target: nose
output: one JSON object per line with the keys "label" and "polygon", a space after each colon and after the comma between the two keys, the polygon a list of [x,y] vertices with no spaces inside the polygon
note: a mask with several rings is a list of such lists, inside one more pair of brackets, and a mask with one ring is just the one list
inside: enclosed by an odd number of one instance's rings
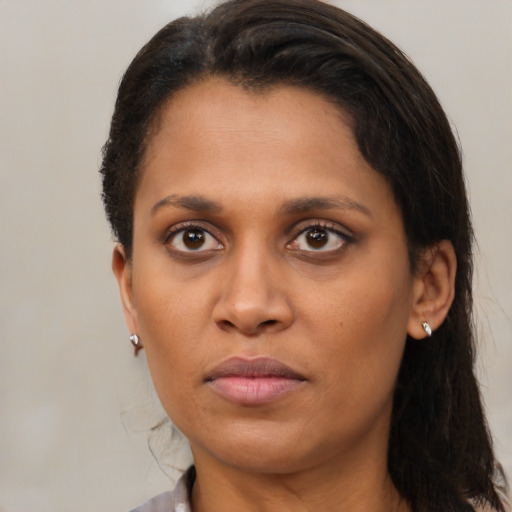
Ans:
{"label": "nose", "polygon": [[255,336],[262,333],[278,332],[287,328],[293,323],[294,318],[293,311],[286,292],[286,284],[280,276],[278,265],[262,252],[249,251],[242,251],[226,262],[226,270],[224,282],[221,286],[221,293],[213,311],[213,318],[215,322],[221,329],[237,331],[247,336]]}

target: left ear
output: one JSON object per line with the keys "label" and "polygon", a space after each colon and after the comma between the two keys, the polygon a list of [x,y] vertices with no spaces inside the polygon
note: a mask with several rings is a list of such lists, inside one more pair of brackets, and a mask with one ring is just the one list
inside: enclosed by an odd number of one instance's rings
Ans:
{"label": "left ear", "polygon": [[426,321],[434,332],[444,321],[452,304],[454,298],[456,269],[457,265],[455,252],[452,243],[447,240],[443,240],[424,250],[419,259],[414,279],[412,307],[407,327],[408,334],[415,339],[424,339],[427,335],[421,324]]}

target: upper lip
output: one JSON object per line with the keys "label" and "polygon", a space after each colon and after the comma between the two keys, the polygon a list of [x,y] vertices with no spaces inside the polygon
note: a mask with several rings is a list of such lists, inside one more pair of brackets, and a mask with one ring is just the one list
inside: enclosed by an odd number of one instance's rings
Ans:
{"label": "upper lip", "polygon": [[206,377],[206,381],[212,381],[219,378],[237,376],[251,378],[278,377],[297,380],[306,380],[304,376],[298,373],[283,363],[275,359],[261,356],[254,358],[232,357],[222,362],[211,371]]}

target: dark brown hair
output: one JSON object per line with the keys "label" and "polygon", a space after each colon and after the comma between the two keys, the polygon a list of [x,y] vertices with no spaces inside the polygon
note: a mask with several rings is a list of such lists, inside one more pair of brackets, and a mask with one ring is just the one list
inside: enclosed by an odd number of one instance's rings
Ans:
{"label": "dark brown hair", "polygon": [[179,88],[215,75],[244,87],[259,90],[282,84],[303,87],[323,95],[351,117],[359,149],[370,165],[387,178],[402,212],[413,270],[419,251],[443,239],[451,240],[458,260],[454,302],[445,321],[428,344],[408,339],[396,387],[389,445],[388,467],[395,486],[416,511],[473,511],[476,504],[486,504],[501,512],[505,509],[493,480],[504,477],[497,469],[474,372],[474,347],[472,317],[472,231],[459,149],[442,108],[426,81],[401,51],[379,33],[346,12],[316,0],[233,0],[223,3],[206,15],[176,20],[160,30],[134,58],[120,85],[109,137],[103,149],[103,200],[115,236],[131,255],[134,199],[141,170],[141,163],[151,128],[164,104]]}

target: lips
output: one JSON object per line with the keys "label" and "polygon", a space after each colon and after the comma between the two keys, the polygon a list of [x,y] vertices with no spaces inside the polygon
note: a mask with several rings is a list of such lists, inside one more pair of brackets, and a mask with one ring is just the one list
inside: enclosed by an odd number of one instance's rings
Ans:
{"label": "lips", "polygon": [[261,357],[250,359],[235,357],[223,362],[209,373],[205,381],[212,391],[231,403],[248,406],[264,405],[278,400],[298,390],[306,381],[305,377],[296,372],[284,364],[274,359]]}

